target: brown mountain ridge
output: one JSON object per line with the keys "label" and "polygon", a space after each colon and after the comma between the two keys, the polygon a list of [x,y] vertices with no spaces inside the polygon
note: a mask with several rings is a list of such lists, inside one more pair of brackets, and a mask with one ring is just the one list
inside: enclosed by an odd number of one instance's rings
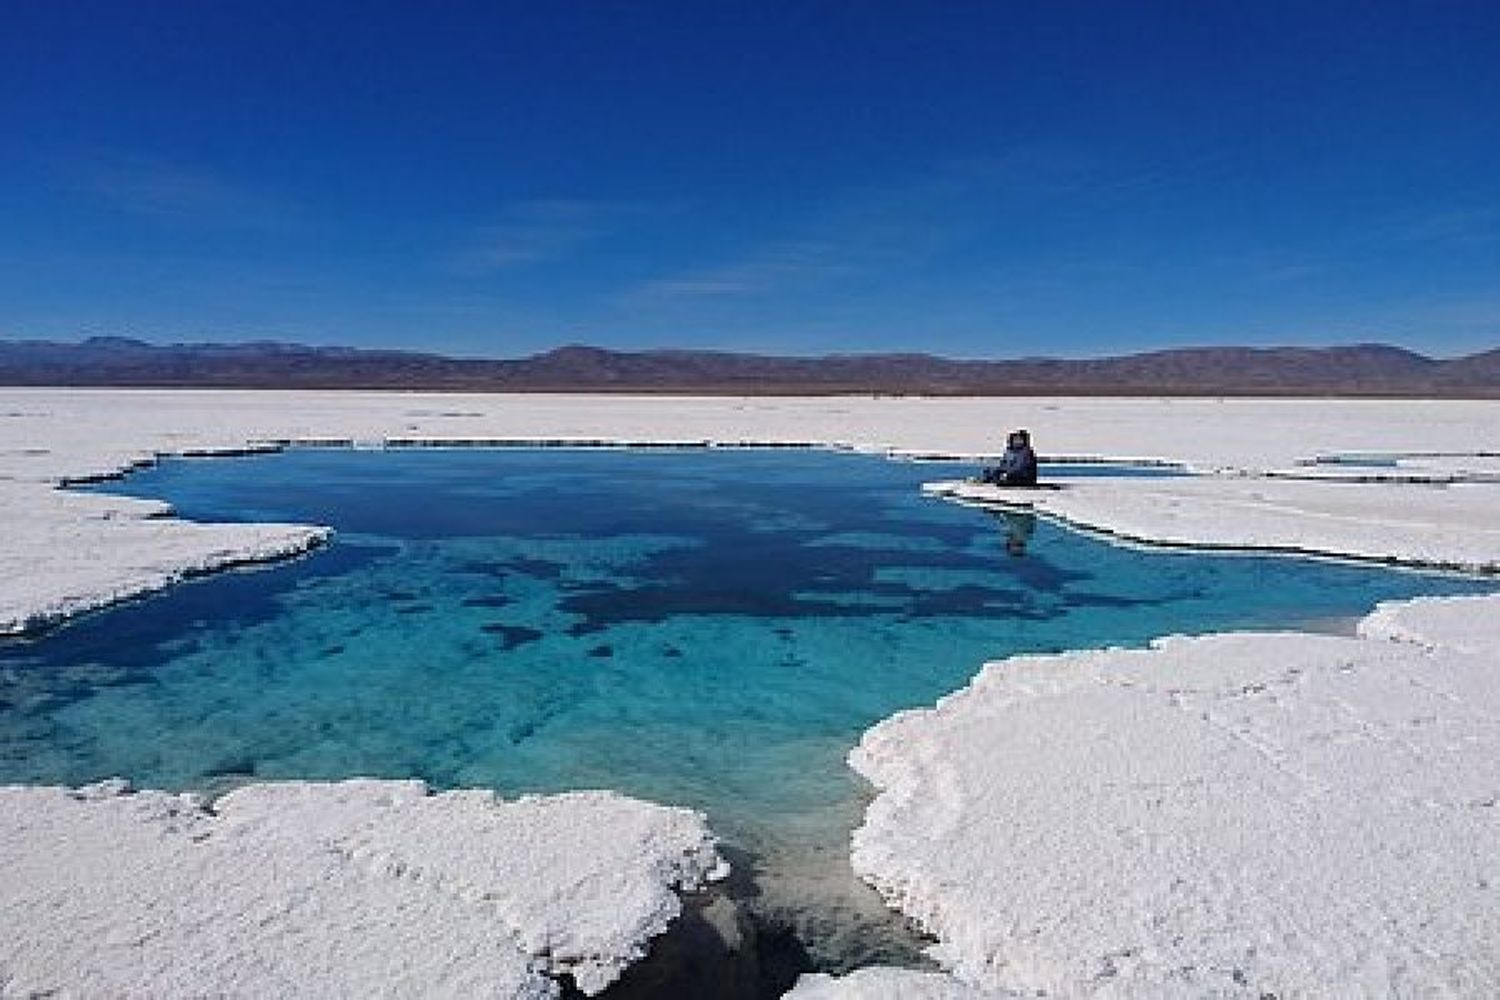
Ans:
{"label": "brown mountain ridge", "polygon": [[1500,398],[1500,348],[1460,358],[1436,359],[1382,343],[1326,347],[1196,347],[1092,359],[955,360],[926,354],[849,354],[803,357],[688,350],[617,351],[574,344],[519,359],[464,359],[424,353],[264,342],[155,345],[127,338],[95,337],[78,343],[32,340],[0,341],[0,385],[235,388],[384,389],[452,391],[702,394],[1182,395]]}

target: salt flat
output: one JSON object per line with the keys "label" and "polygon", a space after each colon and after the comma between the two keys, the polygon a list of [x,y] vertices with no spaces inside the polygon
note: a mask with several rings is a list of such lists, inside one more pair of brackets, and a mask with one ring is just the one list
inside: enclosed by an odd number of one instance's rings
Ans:
{"label": "salt flat", "polygon": [[[935,954],[950,973],[922,978],[874,970],[847,979],[806,978],[807,995],[887,996],[1020,989],[1063,995],[1323,995],[1492,995],[1500,990],[1497,833],[1500,603],[1480,599],[1414,603],[1375,612],[1355,638],[1257,634],[1162,640],[1153,649],[1027,657],[995,665],[935,709],[904,713],[870,731],[852,761],[881,790],[854,845],[860,873],[940,938]],[[301,550],[324,537],[314,525],[192,526],[169,518],[159,505],[58,493],[58,482],[115,473],[158,456],[325,442],[366,446],[444,442],[800,443],[911,455],[991,454],[1007,428],[1029,426],[1045,455],[1176,462],[1204,474],[1188,480],[1114,479],[1026,499],[1047,515],[1138,541],[1283,550],[1493,570],[1500,568],[1499,402],[1000,399],[721,399],[383,394],[28,390],[0,390],[0,631],[14,632],[165,585],[180,575]],[[243,853],[225,869],[183,868],[210,882],[243,880],[248,857],[282,850],[304,822],[295,795],[270,787],[209,814],[171,796],[84,796],[46,788],[6,790],[6,870],[31,871],[35,893],[60,901],[77,885],[45,880],[57,849],[116,859],[122,881],[95,901],[103,928],[117,908],[139,915],[125,886],[171,864],[183,831],[206,829]],[[531,928],[558,926],[523,906],[495,971],[515,996],[550,989]],[[447,856],[451,836],[385,852],[375,912],[404,905],[382,880]],[[579,959],[582,980],[598,986],[659,927],[665,904],[597,968]],[[449,906],[424,895],[424,916],[389,944],[393,956],[431,941]],[[375,878],[319,854],[323,869],[297,867],[299,885]],[[358,801],[356,830],[333,840],[367,845],[386,806]],[[629,865],[605,844],[578,843],[568,865]],[[495,864],[526,853],[539,827],[494,839]],[[80,957],[28,951],[27,985]],[[1319,457],[1377,452],[1377,468],[1305,464]],[[255,899],[293,915],[312,897],[301,890]],[[652,895],[682,880],[677,869],[646,863]],[[365,932],[363,918],[347,914],[346,933],[322,940],[330,951]],[[675,822],[642,821],[638,847]],[[1440,484],[1389,481],[1392,471]],[[147,942],[161,931],[130,921]],[[968,501],[1014,502],[977,492]]]}
{"label": "salt flat", "polygon": [[47,480],[119,469],[159,452],[242,447],[247,441],[329,438],[375,443],[390,438],[468,438],[735,441],[808,441],[920,453],[991,454],[1001,448],[1005,431],[1019,425],[1031,428],[1043,454],[1177,460],[1202,469],[1286,469],[1318,454],[1415,453],[1417,466],[1447,467],[1474,464],[1493,469],[1500,446],[1500,401],[1213,399],[757,397],[690,398],[595,395],[488,395],[352,392],[28,389],[0,387],[0,478]]}

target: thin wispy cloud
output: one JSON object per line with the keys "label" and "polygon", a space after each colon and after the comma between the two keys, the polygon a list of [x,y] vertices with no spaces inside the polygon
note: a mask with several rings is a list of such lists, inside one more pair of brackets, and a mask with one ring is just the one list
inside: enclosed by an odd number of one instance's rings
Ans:
{"label": "thin wispy cloud", "polygon": [[622,300],[627,306],[699,299],[719,299],[781,293],[819,284],[849,274],[853,266],[848,259],[847,248],[835,240],[777,240],[755,249],[739,259],[717,266],[646,281],[626,293]]}
{"label": "thin wispy cloud", "polygon": [[[613,328],[668,331],[660,337],[713,336],[760,347],[814,336],[824,345],[860,351],[895,329],[905,337],[924,338],[934,329],[976,345],[974,352],[985,356],[1013,343],[1037,342],[1037,329],[1093,322],[1086,300],[1104,298],[1120,307],[1119,328],[1140,322],[1156,270],[1136,235],[1136,218],[1178,198],[1199,170],[1215,166],[1214,154],[1187,148],[1168,156],[1109,157],[1033,144],[1001,155],[944,159],[895,180],[850,185],[787,215],[781,229],[699,266],[668,268],[622,289],[608,317]],[[1215,269],[1243,285],[1251,271],[1260,283],[1289,285],[1319,274],[1324,262],[1294,249],[1245,253]],[[1191,271],[1198,275],[1217,234],[1207,226],[1181,234],[1191,250]],[[1158,238],[1154,248],[1169,255],[1178,251]],[[1179,288],[1162,288],[1161,296],[1179,294]]]}
{"label": "thin wispy cloud", "polygon": [[1283,286],[1304,283],[1314,278],[1325,277],[1337,267],[1326,257],[1285,247],[1258,248],[1203,254],[1197,257],[1195,262],[1199,274],[1211,272],[1240,279],[1245,286]]}
{"label": "thin wispy cloud", "polygon": [[1284,264],[1268,265],[1253,275],[1256,279],[1269,284],[1287,284],[1299,282],[1316,277],[1324,273],[1325,268],[1318,264],[1289,262]]}
{"label": "thin wispy cloud", "polygon": [[695,304],[706,307],[739,303],[802,300],[802,308],[816,310],[827,306],[826,296],[837,296],[843,285],[859,282],[904,283],[931,267],[936,259],[995,224],[995,216],[1010,201],[1075,192],[1077,164],[1059,165],[1056,156],[1041,157],[1029,152],[1010,158],[951,160],[896,183],[857,185],[833,193],[788,225],[783,233],[712,265],[669,272],[630,287],[619,298],[619,306],[632,313],[669,309],[679,313]]}
{"label": "thin wispy cloud", "polygon": [[898,276],[918,270],[974,230],[974,200],[983,200],[991,179],[974,176],[969,166],[959,170],[946,167],[903,184],[856,187],[831,195],[822,205],[812,208],[802,221],[791,224],[783,235],[751,246],[738,255],[706,267],[675,271],[640,283],[620,296],[620,304],[629,309],[740,298],[791,296],[835,288],[842,282],[886,274]]}
{"label": "thin wispy cloud", "polygon": [[171,224],[281,232],[304,225],[307,217],[298,206],[216,169],[132,153],[118,153],[71,159],[53,165],[55,174],[68,189],[129,215]]}
{"label": "thin wispy cloud", "polygon": [[1405,222],[1398,227],[1397,239],[1408,242],[1475,246],[1500,241],[1500,206],[1479,205],[1434,211],[1414,221]]}
{"label": "thin wispy cloud", "polygon": [[1467,334],[1481,334],[1488,337],[1493,341],[1500,341],[1500,297],[1475,296],[1468,298],[1450,298],[1432,303],[1417,313],[1418,317],[1430,325],[1436,325]]}
{"label": "thin wispy cloud", "polygon": [[456,270],[469,273],[493,271],[563,259],[612,231],[627,207],[608,203],[572,199],[535,199],[514,202],[504,207],[496,221],[481,227],[475,234],[469,245],[454,255],[452,262]]}
{"label": "thin wispy cloud", "polygon": [[661,279],[645,282],[633,293],[642,299],[686,299],[708,297],[735,296],[753,292],[757,287],[757,283],[747,280],[728,278],[699,277],[695,278]]}

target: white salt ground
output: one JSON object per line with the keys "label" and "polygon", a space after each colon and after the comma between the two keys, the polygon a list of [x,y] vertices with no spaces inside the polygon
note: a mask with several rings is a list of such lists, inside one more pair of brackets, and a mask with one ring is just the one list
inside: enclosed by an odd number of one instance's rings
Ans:
{"label": "white salt ground", "polygon": [[1500,401],[1414,400],[775,397],[723,398],[188,390],[0,389],[0,477],[41,481],[117,470],[161,452],[241,448],[251,441],[314,439],[377,443],[388,439],[820,442],[872,450],[967,455],[996,454],[1009,428],[1028,426],[1045,455],[1181,460],[1199,469],[1307,471],[1298,463],[1323,455],[1414,455],[1401,464],[1408,471],[1495,470],[1500,448]]}
{"label": "white salt ground", "polygon": [[694,888],[723,871],[702,815],[596,792],[502,801],[483,791],[429,793],[420,782],[357,780],[330,784],[293,782],[245,786],[207,807],[193,796],[147,791],[128,793],[117,782],[76,790],[41,787],[0,787],[0,995],[145,997],[252,996],[553,997],[560,993],[555,976],[568,973],[590,995],[612,982],[680,912],[676,888]]}

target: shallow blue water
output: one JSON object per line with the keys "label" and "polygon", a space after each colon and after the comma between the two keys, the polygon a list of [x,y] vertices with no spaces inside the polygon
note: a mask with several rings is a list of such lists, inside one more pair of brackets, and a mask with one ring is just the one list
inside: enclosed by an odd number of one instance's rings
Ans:
{"label": "shallow blue water", "polygon": [[865,793],[843,759],[863,728],[900,708],[928,703],[963,684],[983,661],[1018,652],[1140,642],[1168,632],[1281,627],[1362,613],[1380,599],[1484,589],[1473,581],[1282,558],[1223,557],[1123,549],[1022,517],[1003,518],[920,496],[918,483],[972,470],[853,456],[794,452],[462,451],[404,452],[302,451],[266,457],[168,462],[102,489],[168,499],[190,519],[313,521],[339,529],[332,547],[287,565],[222,575],[83,619],[37,640],[0,646],[0,781],[77,783],[119,774],[143,786],[202,787],[249,777],[419,776],[439,786],[490,786],[507,793],[597,786],[706,809],[719,832],[759,856],[769,875],[841,859]]}

